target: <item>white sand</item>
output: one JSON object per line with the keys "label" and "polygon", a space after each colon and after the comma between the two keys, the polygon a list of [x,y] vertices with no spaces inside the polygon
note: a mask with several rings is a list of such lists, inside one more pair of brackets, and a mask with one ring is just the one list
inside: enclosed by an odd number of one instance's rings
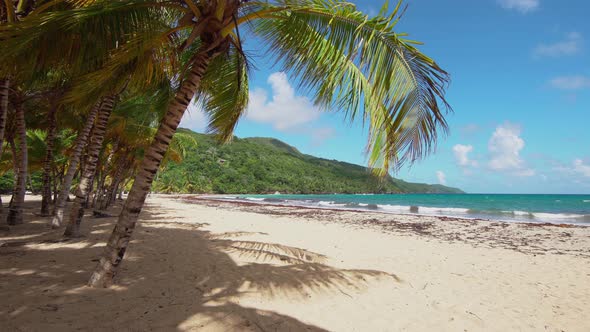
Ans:
{"label": "white sand", "polygon": [[586,316],[590,309],[590,228],[521,225],[419,217],[242,205],[203,201],[192,205],[169,197],[151,197],[114,288],[103,290],[88,289],[84,286],[116,218],[85,218],[83,230],[90,236],[75,241],[52,243],[61,233],[46,228],[47,219],[31,216],[39,205],[29,204],[27,224],[0,233],[0,310],[0,330],[61,331],[79,329],[113,330],[286,331],[426,331],[590,331],[590,321]]}

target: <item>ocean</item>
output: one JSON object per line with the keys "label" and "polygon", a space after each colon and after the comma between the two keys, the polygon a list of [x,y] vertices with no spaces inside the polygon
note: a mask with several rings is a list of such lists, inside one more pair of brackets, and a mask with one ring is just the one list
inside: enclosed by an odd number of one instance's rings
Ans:
{"label": "ocean", "polygon": [[330,195],[251,195],[227,196],[222,199],[237,200],[273,204],[349,210],[362,210],[401,214],[414,214],[486,219],[493,220],[515,222],[564,223],[586,225],[590,226],[590,195],[542,195],[520,194],[332,194]]}

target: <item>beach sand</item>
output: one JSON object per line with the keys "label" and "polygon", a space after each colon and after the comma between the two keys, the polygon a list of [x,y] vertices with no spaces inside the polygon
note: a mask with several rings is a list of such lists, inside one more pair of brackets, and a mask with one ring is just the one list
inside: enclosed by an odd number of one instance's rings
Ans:
{"label": "beach sand", "polygon": [[[35,216],[39,205],[38,198],[27,201],[26,224],[0,231],[0,331],[131,330],[234,331],[590,331],[590,321],[586,316],[590,309],[590,227],[517,224],[447,218],[408,216],[229,203],[187,197],[155,196],[149,198],[117,279],[117,285],[109,289],[89,289],[85,285],[116,219],[85,217],[82,230],[88,237],[67,241],[61,241],[61,230],[52,230],[46,226],[49,219]],[[120,210],[120,204],[109,212],[114,215]]]}

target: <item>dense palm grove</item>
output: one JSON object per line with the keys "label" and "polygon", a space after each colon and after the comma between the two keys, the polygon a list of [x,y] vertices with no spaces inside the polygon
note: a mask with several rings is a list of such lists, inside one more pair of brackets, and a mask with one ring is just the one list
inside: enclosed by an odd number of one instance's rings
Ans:
{"label": "dense palm grove", "polygon": [[[7,224],[13,226],[23,222],[23,205],[27,189],[37,188],[43,196],[38,213],[48,216],[52,227],[63,227],[65,237],[80,236],[80,225],[87,209],[106,210],[125,187],[129,192],[104,252],[89,282],[89,286],[102,287],[110,285],[123,258],[144,203],[159,169],[172,160],[180,160],[192,138],[175,132],[191,101],[197,103],[210,118],[209,130],[221,143],[231,140],[235,126],[248,106],[248,74],[253,65],[249,52],[268,55],[297,80],[301,89],[314,97],[317,106],[341,113],[349,120],[363,121],[369,132],[367,147],[370,166],[381,174],[424,156],[432,150],[439,134],[447,129],[444,117],[446,74],[435,62],[417,50],[414,42],[393,30],[404,9],[400,3],[390,9],[386,4],[377,16],[369,17],[356,9],[354,5],[336,0],[287,0],[265,1],[228,0],[5,0],[0,5],[0,140],[3,183],[12,183],[11,198],[3,212]],[[255,50],[244,51],[245,40],[254,40]],[[66,203],[71,193],[74,197],[70,205]],[[198,169],[191,175],[199,179]]]}

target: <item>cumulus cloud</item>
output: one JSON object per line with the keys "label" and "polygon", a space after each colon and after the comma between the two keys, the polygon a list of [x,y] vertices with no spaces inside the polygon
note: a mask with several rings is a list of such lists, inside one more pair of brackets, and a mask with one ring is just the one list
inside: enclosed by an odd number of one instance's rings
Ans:
{"label": "cumulus cloud", "polygon": [[473,146],[471,145],[466,145],[458,144],[453,147],[453,152],[458,165],[463,167],[470,166],[477,166],[477,162],[473,160],[470,160],[469,155],[473,150]]}
{"label": "cumulus cloud", "polygon": [[439,171],[436,172],[437,180],[438,178],[438,183],[442,185],[446,185],[447,184],[446,180],[446,176],[444,172],[439,170]]}
{"label": "cumulus cloud", "polygon": [[572,32],[567,34],[563,40],[554,43],[548,44],[540,44],[535,48],[534,53],[537,56],[547,56],[552,57],[569,56],[577,54],[581,49],[583,39],[581,34],[577,32]]}
{"label": "cumulus cloud", "polygon": [[552,168],[553,170],[566,177],[565,179],[570,179],[578,183],[586,182],[586,178],[590,178],[590,164],[585,160],[577,158],[579,159],[574,159],[571,163],[567,164],[558,164]]}
{"label": "cumulus cloud", "polygon": [[517,10],[523,13],[526,13],[534,10],[538,8],[540,4],[540,0],[498,0],[498,1],[503,8],[508,9],[512,9]]}
{"label": "cumulus cloud", "polygon": [[488,148],[490,155],[490,160],[488,164],[489,168],[496,171],[505,171],[510,172],[514,175],[519,176],[533,176],[536,172],[531,169],[527,169],[523,160],[520,155],[521,150],[525,147],[525,142],[520,136],[520,128],[512,124],[508,123],[503,125],[498,126],[490,139],[488,143]]}
{"label": "cumulus cloud", "polygon": [[248,107],[247,118],[256,122],[270,124],[277,130],[282,131],[288,131],[315,120],[319,117],[320,113],[318,109],[314,106],[310,99],[304,96],[297,96],[294,89],[289,82],[284,72],[277,72],[269,75],[268,82],[271,86],[272,94],[270,97],[265,89],[256,89],[250,93],[250,103]]}
{"label": "cumulus cloud", "polygon": [[549,83],[552,87],[563,90],[578,90],[586,88],[590,88],[590,77],[579,75],[572,76],[567,76],[557,77],[551,80]]}
{"label": "cumulus cloud", "polygon": [[181,121],[179,127],[187,128],[197,132],[204,133],[208,125],[209,119],[205,112],[199,107],[196,104],[193,99],[190,104]]}

